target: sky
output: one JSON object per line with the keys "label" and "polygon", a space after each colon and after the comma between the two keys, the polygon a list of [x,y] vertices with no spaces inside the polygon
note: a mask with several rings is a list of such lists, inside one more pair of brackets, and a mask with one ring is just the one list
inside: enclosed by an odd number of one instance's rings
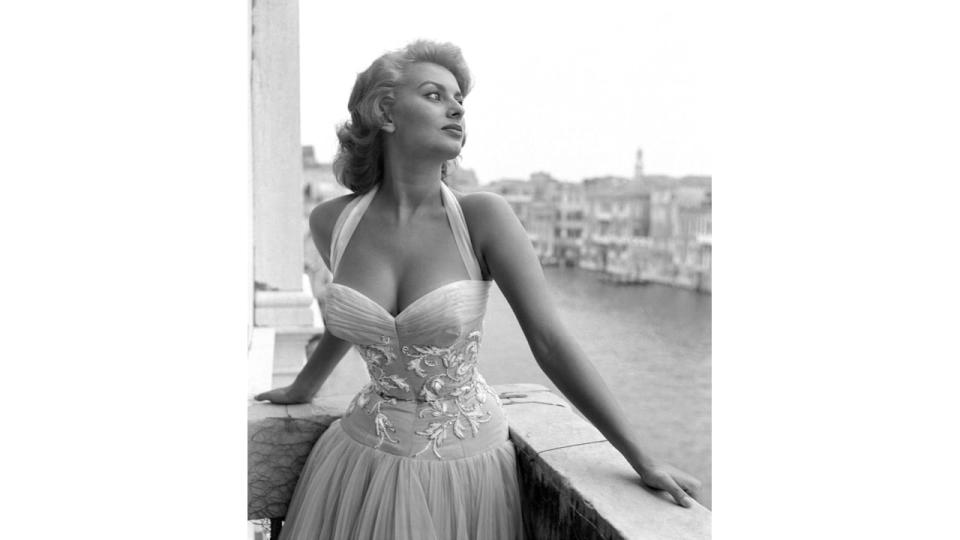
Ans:
{"label": "sky", "polygon": [[301,141],[315,147],[319,160],[329,162],[336,150],[335,126],[348,118],[346,103],[356,76],[378,56],[420,38],[452,42],[461,47],[474,79],[473,90],[465,100],[468,140],[461,155],[461,166],[475,170],[481,184],[503,178],[528,178],[533,171],[546,171],[561,180],[578,181],[586,177],[608,175],[633,176],[636,151],[642,147],[646,174],[712,174],[707,121],[708,16],[704,4],[678,1],[632,6],[635,2],[577,2],[568,9],[563,2],[478,2],[466,7],[453,3],[331,2],[300,0]]}

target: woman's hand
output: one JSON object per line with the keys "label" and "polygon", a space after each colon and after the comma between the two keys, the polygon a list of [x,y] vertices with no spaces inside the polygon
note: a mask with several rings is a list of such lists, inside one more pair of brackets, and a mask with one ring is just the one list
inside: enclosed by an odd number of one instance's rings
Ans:
{"label": "woman's hand", "polygon": [[642,464],[633,464],[635,470],[639,473],[644,484],[651,488],[664,490],[670,493],[678,504],[688,508],[693,505],[693,500],[702,483],[691,475],[670,465],[648,461]]}
{"label": "woman's hand", "polygon": [[270,390],[257,395],[253,398],[258,401],[268,401],[274,404],[294,404],[307,403],[312,400],[308,397],[291,390],[291,385]]}

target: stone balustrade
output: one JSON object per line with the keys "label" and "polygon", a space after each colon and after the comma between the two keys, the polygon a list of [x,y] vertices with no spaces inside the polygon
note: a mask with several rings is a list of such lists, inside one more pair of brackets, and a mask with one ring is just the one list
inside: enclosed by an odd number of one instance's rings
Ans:
{"label": "stone balustrade", "polygon": [[[678,506],[664,492],[654,492],[642,486],[637,475],[625,460],[592,425],[575,414],[568,403],[542,386],[531,384],[494,385],[501,397],[510,427],[510,435],[517,449],[524,519],[529,539],[589,538],[606,539],[709,539],[711,532],[711,512],[699,504],[689,509]],[[313,445],[327,427],[342,414],[353,395],[321,397],[309,404],[283,406],[251,402],[248,413],[248,520],[284,517],[299,474]]]}

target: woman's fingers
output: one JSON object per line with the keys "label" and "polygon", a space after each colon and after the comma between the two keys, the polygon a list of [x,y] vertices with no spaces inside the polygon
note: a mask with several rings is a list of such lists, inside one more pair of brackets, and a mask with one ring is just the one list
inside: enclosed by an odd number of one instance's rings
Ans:
{"label": "woman's fingers", "polygon": [[279,389],[274,389],[269,391],[263,392],[254,396],[254,399],[258,401],[268,401],[274,403],[279,403],[280,398],[280,394]]}
{"label": "woman's fingers", "polygon": [[692,497],[695,497],[700,488],[701,484],[697,479],[681,471],[674,471],[671,475],[674,481],[679,485],[681,489]]}
{"label": "woman's fingers", "polygon": [[698,479],[672,466],[664,464],[654,464],[637,471],[641,474],[642,481],[649,487],[666,491],[674,498],[676,504],[688,508],[694,506],[694,498],[701,484]]}
{"label": "woman's fingers", "polygon": [[666,489],[673,497],[678,504],[688,508],[692,506],[692,500],[685,490],[677,483],[671,475],[667,474],[665,477]]}
{"label": "woman's fingers", "polygon": [[661,469],[648,476],[646,483],[652,487],[664,490],[671,494],[677,504],[684,507],[688,507],[692,506],[692,500],[686,492],[674,478],[672,474]]}

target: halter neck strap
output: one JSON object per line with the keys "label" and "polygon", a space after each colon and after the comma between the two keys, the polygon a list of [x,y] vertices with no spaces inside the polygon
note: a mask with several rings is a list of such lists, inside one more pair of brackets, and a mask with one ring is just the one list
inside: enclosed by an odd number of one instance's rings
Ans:
{"label": "halter neck strap", "polygon": [[[332,238],[330,258],[332,275],[336,275],[340,260],[354,232],[379,189],[379,183],[366,193],[350,201],[343,209],[334,227]],[[482,280],[482,272],[474,251],[465,219],[462,210],[456,196],[448,186],[441,182],[441,199],[462,260],[471,280]]]}

